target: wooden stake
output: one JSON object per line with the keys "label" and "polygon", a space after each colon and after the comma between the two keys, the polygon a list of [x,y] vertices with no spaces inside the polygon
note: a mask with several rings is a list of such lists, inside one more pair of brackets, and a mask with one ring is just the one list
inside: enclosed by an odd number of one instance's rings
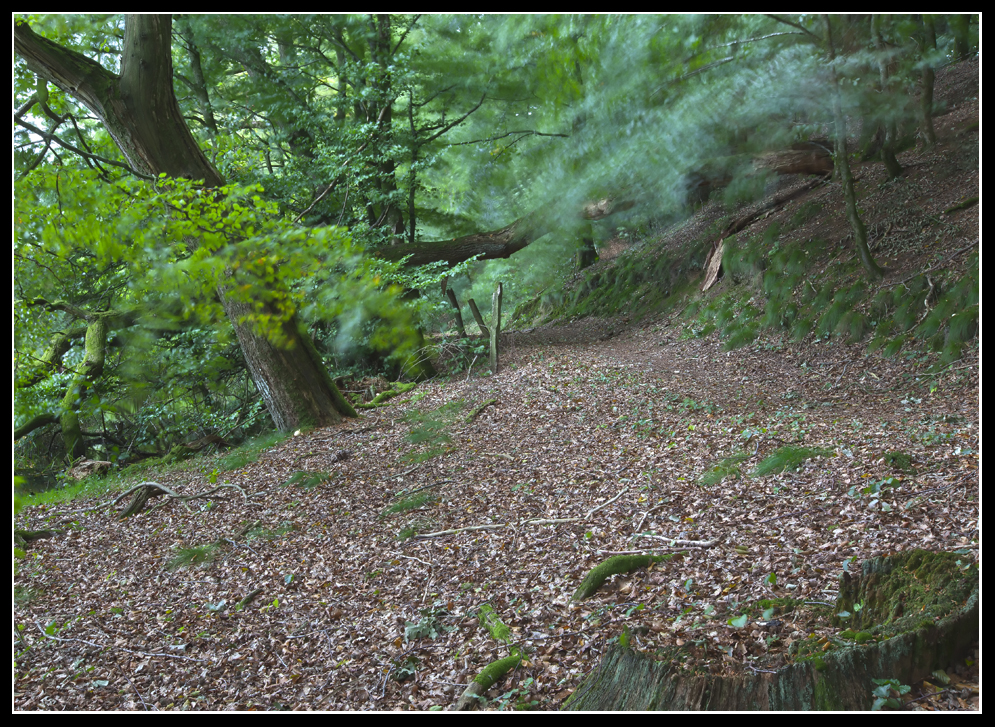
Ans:
{"label": "wooden stake", "polygon": [[501,320],[502,283],[498,282],[492,298],[492,324],[490,330],[490,365],[492,374],[497,374],[499,366],[499,357],[498,344]]}

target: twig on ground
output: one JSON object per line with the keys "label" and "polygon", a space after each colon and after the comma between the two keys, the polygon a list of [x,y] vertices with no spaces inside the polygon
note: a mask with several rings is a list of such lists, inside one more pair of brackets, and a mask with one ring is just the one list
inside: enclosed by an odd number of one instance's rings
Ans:
{"label": "twig on ground", "polygon": [[598,511],[606,507],[614,502],[620,498],[628,492],[628,489],[626,488],[613,498],[598,506],[587,512],[585,517],[589,517]]}

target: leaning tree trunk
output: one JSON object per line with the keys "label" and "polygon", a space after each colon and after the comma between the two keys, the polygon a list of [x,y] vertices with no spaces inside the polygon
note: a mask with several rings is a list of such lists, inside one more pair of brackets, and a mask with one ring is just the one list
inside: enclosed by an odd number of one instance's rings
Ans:
{"label": "leaning tree trunk", "polygon": [[[120,76],[112,73],[91,59],[35,34],[24,21],[15,21],[15,51],[33,72],[65,91],[97,116],[133,169],[144,175],[203,180],[205,187],[221,187],[225,181],[208,160],[187,127],[174,93],[171,53],[171,17],[167,15],[127,15]],[[223,288],[219,292],[241,346],[248,368],[276,425],[284,431],[303,425],[324,426],[341,421],[343,399],[319,360],[309,354],[295,316],[283,324],[288,344],[279,348],[242,317],[248,309],[228,298]]]}

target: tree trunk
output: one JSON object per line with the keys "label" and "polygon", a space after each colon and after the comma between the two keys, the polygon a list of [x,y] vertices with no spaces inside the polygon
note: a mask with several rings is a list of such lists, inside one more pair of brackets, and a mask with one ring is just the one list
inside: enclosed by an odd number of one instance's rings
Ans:
{"label": "tree trunk", "polygon": [[79,423],[78,410],[86,398],[87,390],[102,373],[105,359],[105,351],[108,328],[107,316],[99,316],[88,322],[85,338],[85,356],[63,400],[60,421],[67,459],[74,460],[80,459],[86,456],[86,449]]}
{"label": "tree trunk", "polygon": [[459,303],[452,288],[447,288],[446,295],[454,310],[455,319],[458,333],[460,338],[465,338],[467,337]]}
{"label": "tree trunk", "polygon": [[832,101],[835,124],[835,165],[839,172],[844,194],[846,214],[853,230],[854,244],[861,262],[871,280],[878,280],[884,276],[884,272],[877,264],[869,250],[866,228],[858,214],[853,179],[849,163],[846,136],[846,123],[843,111],[839,81],[835,66],[835,52],[833,46],[830,18],[827,14],[823,16],[830,63],[830,70],[832,89]]}
{"label": "tree trunk", "polygon": [[[897,142],[897,123],[890,113],[882,125],[884,132],[884,141],[881,149],[882,159],[888,172],[890,181],[896,179],[902,174],[903,170],[895,155],[895,146]],[[889,94],[889,77],[886,60],[884,56],[886,48],[880,25],[881,21],[881,14],[873,14],[871,21],[871,30],[875,47],[877,51],[881,93]]]}
{"label": "tree trunk", "polygon": [[[930,62],[923,63],[921,87],[920,104],[922,119],[922,130],[926,149],[933,149],[937,142],[933,121],[933,100],[935,73]],[[921,16],[924,29],[924,45],[922,55],[925,57],[936,50],[936,43],[935,20],[933,16],[927,14]]]}
{"label": "tree trunk", "polygon": [[[84,56],[35,34],[24,21],[15,21],[15,50],[33,72],[62,89],[93,112],[100,120],[134,170],[152,177],[164,173],[171,177],[203,181],[205,187],[222,187],[224,180],[202,152],[183,119],[173,88],[171,49],[171,19],[169,15],[127,15],[120,76],[114,74]],[[281,327],[289,343],[279,349],[243,319],[249,306],[229,300],[223,289],[218,291],[239,341],[250,372],[278,429],[288,430],[301,426],[326,426],[341,421],[341,415],[352,410],[331,381],[320,360],[309,354],[307,343],[302,338],[295,315]]]}
{"label": "tree trunk", "polygon": [[477,306],[474,300],[471,297],[468,301],[468,305],[475,320],[478,325],[480,332],[484,337],[489,339],[490,335],[488,327],[485,324]]}
{"label": "tree trunk", "polygon": [[948,21],[955,40],[954,54],[955,60],[960,61],[966,59],[970,54],[969,32],[970,20],[971,15],[961,14],[949,16]]}
{"label": "tree trunk", "polygon": [[576,258],[576,266],[578,270],[582,270],[596,262],[598,257],[597,251],[594,244],[593,234],[593,230],[589,222],[583,225],[582,230],[581,248],[577,251]]}
{"label": "tree trunk", "polygon": [[501,320],[502,284],[498,282],[492,297],[492,318],[490,332],[490,350],[489,354],[490,362],[490,366],[492,374],[497,374],[499,370],[499,347]]}

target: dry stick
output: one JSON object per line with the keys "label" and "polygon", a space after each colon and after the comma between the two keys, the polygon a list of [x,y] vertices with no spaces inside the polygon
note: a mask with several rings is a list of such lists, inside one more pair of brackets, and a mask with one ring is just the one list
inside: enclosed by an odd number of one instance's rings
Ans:
{"label": "dry stick", "polygon": [[142,695],[132,682],[128,676],[124,669],[117,665],[126,680],[138,696],[142,703],[145,711],[149,711],[148,705],[146,703]]}
{"label": "dry stick", "polygon": [[[466,419],[466,424],[472,423],[475,418],[487,407],[497,402],[496,398],[484,402],[473,410],[471,412]],[[504,455],[497,455],[500,456],[506,456]]]}
{"label": "dry stick", "polygon": [[637,550],[615,551],[596,550],[597,555],[619,555],[642,554],[669,553],[678,553],[685,552],[691,549],[704,549],[708,546],[686,546],[678,548],[653,548]]}
{"label": "dry stick", "polygon": [[648,515],[664,506],[670,503],[662,503],[644,513],[639,522],[634,529],[634,530],[638,531],[644,521]]}
{"label": "dry stick", "polygon": [[507,526],[504,524],[494,524],[490,525],[481,525],[434,532],[425,534],[416,534],[416,538],[426,538],[452,534],[466,531],[470,531],[492,529],[499,529]]}
{"label": "dry stick", "polygon": [[403,496],[408,495],[440,485],[450,483],[454,480],[451,479],[446,479],[412,490],[408,490],[402,491],[394,495],[392,499],[397,499]]}
{"label": "dry stick", "polygon": [[423,534],[418,534],[414,537],[422,538],[426,538],[452,534],[461,532],[474,530],[497,529],[508,527],[519,527],[530,524],[554,524],[566,522],[574,522],[583,520],[590,517],[594,513],[610,504],[626,494],[627,490],[623,490],[617,496],[588,512],[584,518],[545,519],[537,519],[520,521],[516,524],[508,523],[503,523],[487,525],[469,526],[464,528],[460,528]]}
{"label": "dry stick", "polygon": [[71,638],[62,638],[47,634],[37,621],[34,622],[36,626],[45,638],[63,642],[77,642],[86,644],[101,649],[116,649],[128,653],[151,657],[163,657],[184,660],[193,661],[204,664],[205,660],[181,656],[162,653],[153,653],[130,650],[122,647],[118,647],[111,645],[102,645],[81,639]]}
{"label": "dry stick", "polygon": [[178,495],[167,488],[155,482],[148,481],[136,485],[117,497],[109,506],[112,507],[129,494],[143,487],[150,486],[155,487],[171,497],[181,500],[185,500],[198,499],[209,495],[223,488],[231,487],[239,490],[243,497],[247,499],[243,489],[237,485],[231,484],[223,484],[211,489],[211,490],[193,495]]}
{"label": "dry stick", "polygon": [[620,498],[627,492],[626,488],[613,498],[589,511],[585,517],[589,517],[602,508],[606,507]]}
{"label": "dry stick", "polygon": [[716,539],[704,541],[676,539],[665,536],[654,535],[650,534],[638,534],[632,537],[635,538],[641,537],[664,540],[669,542],[671,546],[678,544],[708,547],[712,546],[719,541]]}

